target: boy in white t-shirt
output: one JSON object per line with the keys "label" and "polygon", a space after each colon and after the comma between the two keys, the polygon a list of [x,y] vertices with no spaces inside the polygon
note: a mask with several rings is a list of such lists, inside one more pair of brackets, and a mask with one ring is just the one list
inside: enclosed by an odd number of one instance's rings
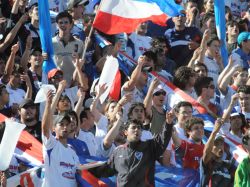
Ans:
{"label": "boy in white t-shirt", "polygon": [[[79,160],[75,152],[67,143],[68,134],[70,133],[70,117],[67,115],[59,115],[55,116],[52,123],[51,105],[53,96],[52,91],[48,91],[45,111],[43,116],[42,125],[43,154],[45,165],[45,175],[44,179],[43,186],[50,187],[58,186],[63,187],[73,187],[77,186],[75,175],[77,171],[77,165],[79,164]],[[54,137],[51,132],[53,128],[57,136]],[[51,126],[53,122],[54,127]]]}

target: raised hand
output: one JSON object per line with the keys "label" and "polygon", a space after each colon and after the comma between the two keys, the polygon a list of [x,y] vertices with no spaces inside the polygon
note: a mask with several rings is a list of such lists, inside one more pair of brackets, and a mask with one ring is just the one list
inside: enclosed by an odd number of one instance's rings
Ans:
{"label": "raised hand", "polygon": [[19,42],[18,42],[11,47],[11,52],[16,54],[18,52],[19,48]]}
{"label": "raised hand", "polygon": [[67,81],[65,80],[63,80],[59,82],[58,91],[64,91],[67,85]]}
{"label": "raised hand", "polygon": [[97,91],[97,95],[100,96],[107,90],[108,86],[105,84],[107,83],[100,85],[99,86]]}

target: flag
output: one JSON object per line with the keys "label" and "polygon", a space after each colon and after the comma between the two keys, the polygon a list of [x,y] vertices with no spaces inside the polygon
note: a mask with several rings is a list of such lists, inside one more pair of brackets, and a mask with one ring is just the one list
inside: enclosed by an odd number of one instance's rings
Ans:
{"label": "flag", "polygon": [[107,34],[116,34],[124,32],[128,33],[132,33],[136,29],[139,24],[149,20],[155,23],[162,25],[166,25],[166,21],[168,17],[167,15],[174,16],[178,14],[183,8],[179,5],[176,4],[174,0],[102,0],[99,10],[94,21],[93,26],[97,29]]}
{"label": "flag", "polygon": [[215,21],[216,26],[217,34],[221,42],[220,50],[224,66],[226,66],[228,62],[228,54],[226,46],[226,28],[225,11],[225,0],[215,0],[214,3]]}
{"label": "flag", "polygon": [[46,74],[52,69],[56,68],[53,59],[54,52],[52,43],[51,24],[50,14],[48,0],[38,0],[38,4],[39,22],[39,27],[40,39],[42,47],[43,52],[47,53],[48,57],[48,59],[43,62],[43,69],[44,75],[48,75]]}

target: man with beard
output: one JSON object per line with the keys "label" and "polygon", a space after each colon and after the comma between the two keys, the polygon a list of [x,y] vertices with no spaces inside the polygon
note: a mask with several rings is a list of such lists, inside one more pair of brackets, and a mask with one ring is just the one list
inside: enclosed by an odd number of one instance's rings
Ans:
{"label": "man with beard", "polygon": [[42,142],[41,133],[41,123],[42,122],[38,121],[38,111],[37,113],[38,108],[37,107],[31,99],[24,99],[20,104],[19,106],[20,122],[26,125],[25,130],[29,132],[32,135],[39,141]]}
{"label": "man with beard", "polygon": [[[70,132],[71,126],[70,122],[71,122],[70,118],[67,114],[59,115],[52,117],[51,107],[53,95],[52,91],[48,91],[47,98],[45,109],[42,122],[42,133],[43,147],[43,151],[45,170],[45,175],[43,185],[47,187],[58,186],[76,187],[77,185],[75,175],[77,171],[76,167],[79,163],[79,160],[75,152],[67,143],[68,136]],[[52,128],[56,134],[55,138],[52,134]]]}
{"label": "man with beard", "polygon": [[217,134],[223,124],[224,123],[222,119],[217,119],[215,123],[214,129],[211,134],[206,144],[205,145],[202,159],[200,165],[200,183],[201,187],[205,187],[209,185],[214,186],[225,186],[229,187],[233,186],[233,185],[231,173],[235,173],[232,171],[234,168],[234,160],[228,161],[230,160],[223,160],[224,150],[224,138],[221,136]]}

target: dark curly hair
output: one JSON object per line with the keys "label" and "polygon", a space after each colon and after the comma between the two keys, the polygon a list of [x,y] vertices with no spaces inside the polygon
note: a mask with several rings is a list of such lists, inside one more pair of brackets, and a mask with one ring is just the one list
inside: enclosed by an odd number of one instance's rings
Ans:
{"label": "dark curly hair", "polygon": [[196,75],[193,69],[189,67],[185,66],[180,66],[182,67],[179,67],[176,71],[174,75],[173,84],[183,90],[185,90],[187,84],[188,84],[190,77],[192,77]]}

